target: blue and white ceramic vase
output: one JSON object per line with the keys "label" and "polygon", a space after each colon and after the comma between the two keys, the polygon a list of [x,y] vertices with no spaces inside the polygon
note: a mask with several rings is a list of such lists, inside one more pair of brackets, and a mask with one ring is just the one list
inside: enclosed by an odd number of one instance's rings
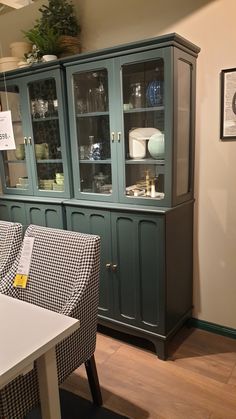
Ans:
{"label": "blue and white ceramic vase", "polygon": [[155,106],[159,106],[163,104],[163,97],[164,89],[164,85],[162,80],[154,80],[150,82],[149,83],[146,90],[146,97],[148,105],[153,107]]}

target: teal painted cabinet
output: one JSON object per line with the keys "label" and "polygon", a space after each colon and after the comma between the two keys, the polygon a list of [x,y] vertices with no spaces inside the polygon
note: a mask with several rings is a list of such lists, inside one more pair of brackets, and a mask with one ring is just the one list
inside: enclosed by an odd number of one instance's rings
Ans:
{"label": "teal painted cabinet", "polygon": [[21,223],[25,229],[29,224],[34,224],[48,227],[64,229],[64,210],[61,204],[57,204],[41,203],[22,201],[4,200],[0,200],[0,219],[3,220],[17,222]]}
{"label": "teal painted cabinet", "polygon": [[101,238],[101,248],[100,271],[100,287],[99,314],[102,316],[113,317],[113,305],[114,307],[113,290],[111,284],[111,277],[110,272],[112,261],[111,235],[110,224],[110,212],[108,211],[90,208],[67,206],[66,204],[66,210],[67,230],[78,231],[82,233],[87,233],[99,235]]}
{"label": "teal painted cabinet", "polygon": [[107,209],[91,208],[79,205],[71,206],[68,201],[66,208],[67,229],[80,232],[101,235],[101,267],[100,286],[99,323],[112,328],[148,339],[155,345],[158,356],[162,359],[167,358],[169,340],[184,321],[191,316],[192,300],[192,239],[193,203],[191,202],[179,206],[170,211],[152,213],[127,210],[117,212],[115,209]]}
{"label": "teal painted cabinet", "polygon": [[34,71],[30,68],[23,71],[10,72],[0,79],[0,102],[2,111],[10,110],[16,149],[2,151],[0,161],[3,192],[7,194],[44,196],[49,197],[71,197],[71,184],[69,166],[69,150],[67,126],[67,110],[65,106],[65,99],[62,68],[55,64],[50,68],[41,65],[35,67]]}
{"label": "teal painted cabinet", "polygon": [[151,40],[98,52],[97,54],[84,54],[66,62],[68,101],[71,105],[70,120],[70,130],[73,153],[72,157],[75,192],[77,199],[123,203],[129,205],[138,205],[164,207],[171,207],[193,198],[194,121],[195,85],[195,74],[196,58],[200,49],[175,34]]}

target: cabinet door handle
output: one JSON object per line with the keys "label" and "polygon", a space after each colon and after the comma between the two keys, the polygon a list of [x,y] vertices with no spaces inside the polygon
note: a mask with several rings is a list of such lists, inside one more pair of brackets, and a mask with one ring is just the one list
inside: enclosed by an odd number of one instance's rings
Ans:
{"label": "cabinet door handle", "polygon": [[121,139],[121,132],[118,132],[117,135],[117,139],[119,143]]}
{"label": "cabinet door handle", "polygon": [[27,137],[24,137],[24,145],[27,146],[27,139],[28,141]]}
{"label": "cabinet door handle", "polygon": [[106,263],[106,269],[109,270],[111,269],[111,263]]}
{"label": "cabinet door handle", "polygon": [[32,143],[32,138],[30,137],[28,137],[28,144],[31,145]]}
{"label": "cabinet door handle", "polygon": [[115,138],[115,132],[111,132],[111,140],[114,144]]}
{"label": "cabinet door handle", "polygon": [[115,264],[111,266],[112,271],[115,272],[117,271],[118,266],[119,265]]}

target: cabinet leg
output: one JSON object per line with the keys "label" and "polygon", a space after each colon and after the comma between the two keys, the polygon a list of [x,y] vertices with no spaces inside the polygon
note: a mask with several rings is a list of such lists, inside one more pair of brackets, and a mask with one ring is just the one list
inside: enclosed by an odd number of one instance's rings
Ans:
{"label": "cabinet leg", "polygon": [[152,341],[155,347],[156,352],[157,356],[160,360],[167,360],[168,356],[168,343],[164,341],[158,340],[154,340],[156,341]]}

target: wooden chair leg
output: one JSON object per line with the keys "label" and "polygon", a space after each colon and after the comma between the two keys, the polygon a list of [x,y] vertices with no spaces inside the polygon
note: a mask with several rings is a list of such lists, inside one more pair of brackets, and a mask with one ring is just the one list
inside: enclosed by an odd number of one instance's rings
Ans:
{"label": "wooden chair leg", "polygon": [[93,402],[95,405],[100,406],[103,404],[102,396],[98,377],[96,365],[94,355],[91,358],[85,362],[85,366],[88,379],[91,393],[92,394]]}

